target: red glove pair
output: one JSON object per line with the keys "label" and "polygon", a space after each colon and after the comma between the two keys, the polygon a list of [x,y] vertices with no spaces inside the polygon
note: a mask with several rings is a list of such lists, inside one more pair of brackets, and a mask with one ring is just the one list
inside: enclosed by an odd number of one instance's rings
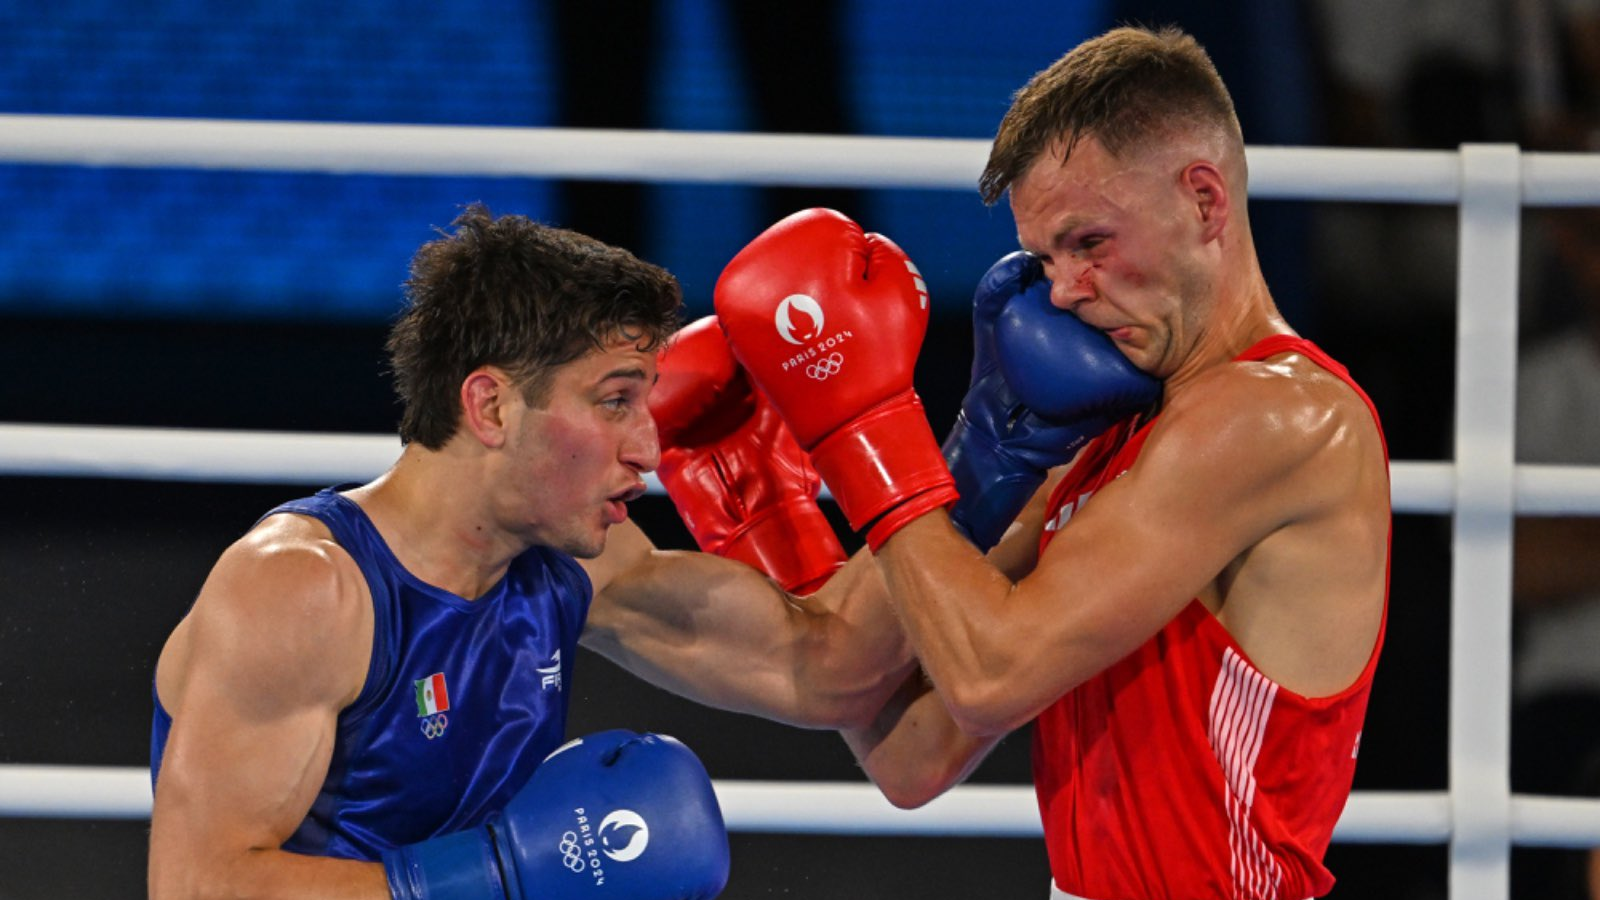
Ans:
{"label": "red glove pair", "polygon": [[660,477],[702,549],[753,564],[792,589],[819,586],[845,557],[829,525],[816,506],[820,472],[852,527],[863,530],[874,551],[894,532],[920,515],[953,502],[958,496],[911,380],[929,314],[927,289],[915,266],[893,242],[830,210],[812,209],[787,217],[756,238],[726,267],[716,287],[717,318],[704,319],[683,330],[661,357],[661,380],[651,397],[663,447]]}
{"label": "red glove pair", "polygon": [[680,331],[660,356],[659,379],[648,401],[657,423],[662,450],[657,474],[701,550],[746,563],[771,576],[792,593],[807,594],[819,587],[847,558],[838,539],[817,503],[821,481],[808,458],[765,397],[752,387],[745,372],[735,360],[714,315],[697,321]]}

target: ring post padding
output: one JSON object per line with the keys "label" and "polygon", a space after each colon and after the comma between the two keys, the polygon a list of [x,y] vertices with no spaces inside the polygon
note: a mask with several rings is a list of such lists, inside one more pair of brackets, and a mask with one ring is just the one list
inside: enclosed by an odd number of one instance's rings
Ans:
{"label": "ring post padding", "polygon": [[1457,358],[1456,362],[1454,551],[1452,555],[1449,756],[1453,819],[1449,883],[1451,900],[1502,900],[1509,894],[1510,796],[1509,769],[1511,577],[1511,543],[1515,492],[1514,415],[1517,348],[1517,283],[1521,205],[1521,165],[1517,148],[1509,145],[1463,145],[1460,158],[1462,193],[1459,221]]}

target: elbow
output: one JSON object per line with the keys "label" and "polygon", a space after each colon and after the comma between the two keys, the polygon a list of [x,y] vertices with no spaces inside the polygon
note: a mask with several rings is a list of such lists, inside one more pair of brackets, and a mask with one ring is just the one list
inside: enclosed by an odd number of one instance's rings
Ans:
{"label": "elbow", "polygon": [[929,764],[918,766],[903,766],[893,772],[868,772],[876,786],[887,801],[899,809],[910,810],[922,807],[943,794],[961,780],[963,773],[960,769]]}
{"label": "elbow", "polygon": [[904,785],[897,783],[891,785],[879,784],[879,788],[885,799],[895,807],[902,810],[912,810],[922,807],[941,794],[942,790],[931,789],[918,785]]}
{"label": "elbow", "polygon": [[799,721],[790,723],[801,727],[832,730],[851,730],[869,726],[916,666],[916,661],[908,653],[891,660],[879,660],[877,665],[863,666],[860,660],[837,655],[825,656],[817,663],[806,668],[804,678],[797,679],[795,704]]}
{"label": "elbow", "polygon": [[174,867],[162,865],[152,856],[147,877],[147,889],[149,900],[194,900],[203,896],[201,886],[203,882],[184,873],[174,871]]}
{"label": "elbow", "polygon": [[1018,690],[997,679],[973,680],[947,688],[940,686],[940,692],[950,716],[961,731],[972,737],[985,738],[1002,736],[1027,723],[1032,717],[1031,711],[1018,706]]}
{"label": "elbow", "polygon": [[205,898],[242,896],[247,892],[236,887],[225,868],[201,865],[197,862],[182,865],[176,860],[163,861],[157,854],[151,854],[147,879],[147,889],[149,900],[201,900]]}
{"label": "elbow", "polygon": [[147,879],[147,895],[150,900],[206,900],[260,896],[265,892],[277,896],[265,885],[277,883],[275,878],[266,877],[261,868],[213,861],[208,864],[193,860],[186,864],[173,859],[162,866],[152,854]]}
{"label": "elbow", "polygon": [[954,736],[950,746],[944,753],[936,750],[919,754],[913,763],[902,755],[896,763],[866,766],[867,774],[887,802],[899,809],[910,810],[919,808],[942,796],[952,788],[963,782],[998,739],[975,740],[970,736]]}
{"label": "elbow", "polygon": [[219,848],[177,838],[161,824],[171,819],[171,815],[161,810],[159,819],[152,829],[150,851],[147,858],[146,888],[149,900],[206,900],[210,898],[231,898],[259,895],[266,880],[259,868],[248,865],[248,852],[242,859]]}
{"label": "elbow", "polygon": [[845,731],[867,727],[877,715],[885,700],[886,690],[860,690],[844,693],[805,692],[796,700],[794,711],[786,720],[786,724],[805,729]]}
{"label": "elbow", "polygon": [[171,853],[162,849],[162,833],[158,830],[152,834],[152,845],[147,861],[146,883],[147,895],[151,900],[185,900],[199,896],[199,883],[195,877],[198,865],[185,865]]}

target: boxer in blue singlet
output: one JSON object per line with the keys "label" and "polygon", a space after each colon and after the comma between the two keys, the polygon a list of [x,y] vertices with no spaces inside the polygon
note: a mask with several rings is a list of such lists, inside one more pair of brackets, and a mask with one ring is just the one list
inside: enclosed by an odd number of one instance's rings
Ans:
{"label": "boxer in blue singlet", "polygon": [[[401,457],[371,484],[331,488],[273,509],[222,555],[163,650],[155,672],[149,894],[155,898],[219,895],[415,898],[574,896],[604,882],[609,897],[713,897],[727,876],[726,835],[704,770],[683,745],[656,736],[607,731],[560,751],[579,642],[656,684],[710,705],[813,728],[849,728],[868,722],[914,663],[881,592],[853,590],[876,571],[853,562],[807,598],[785,592],[797,582],[707,553],[658,551],[626,514],[663,454],[647,398],[657,377],[657,353],[677,325],[680,289],[667,272],[584,236],[474,207],[416,254],[407,286],[408,305],[388,343],[403,409]],[[755,510],[739,504],[714,527],[741,537],[795,513],[789,487],[781,510]],[[737,481],[725,458],[700,469],[678,449],[674,472],[716,471]],[[697,399],[673,415],[704,410]]]}

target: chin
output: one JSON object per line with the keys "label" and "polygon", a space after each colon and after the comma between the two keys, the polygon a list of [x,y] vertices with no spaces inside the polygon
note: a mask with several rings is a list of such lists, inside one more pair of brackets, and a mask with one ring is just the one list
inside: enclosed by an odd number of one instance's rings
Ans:
{"label": "chin", "polygon": [[608,529],[602,528],[597,533],[585,535],[569,534],[560,539],[550,541],[547,545],[578,559],[593,559],[601,555],[605,548]]}
{"label": "chin", "polygon": [[604,533],[598,539],[581,542],[574,542],[574,546],[564,548],[572,556],[579,559],[594,559],[601,555],[605,548],[606,541]]}

